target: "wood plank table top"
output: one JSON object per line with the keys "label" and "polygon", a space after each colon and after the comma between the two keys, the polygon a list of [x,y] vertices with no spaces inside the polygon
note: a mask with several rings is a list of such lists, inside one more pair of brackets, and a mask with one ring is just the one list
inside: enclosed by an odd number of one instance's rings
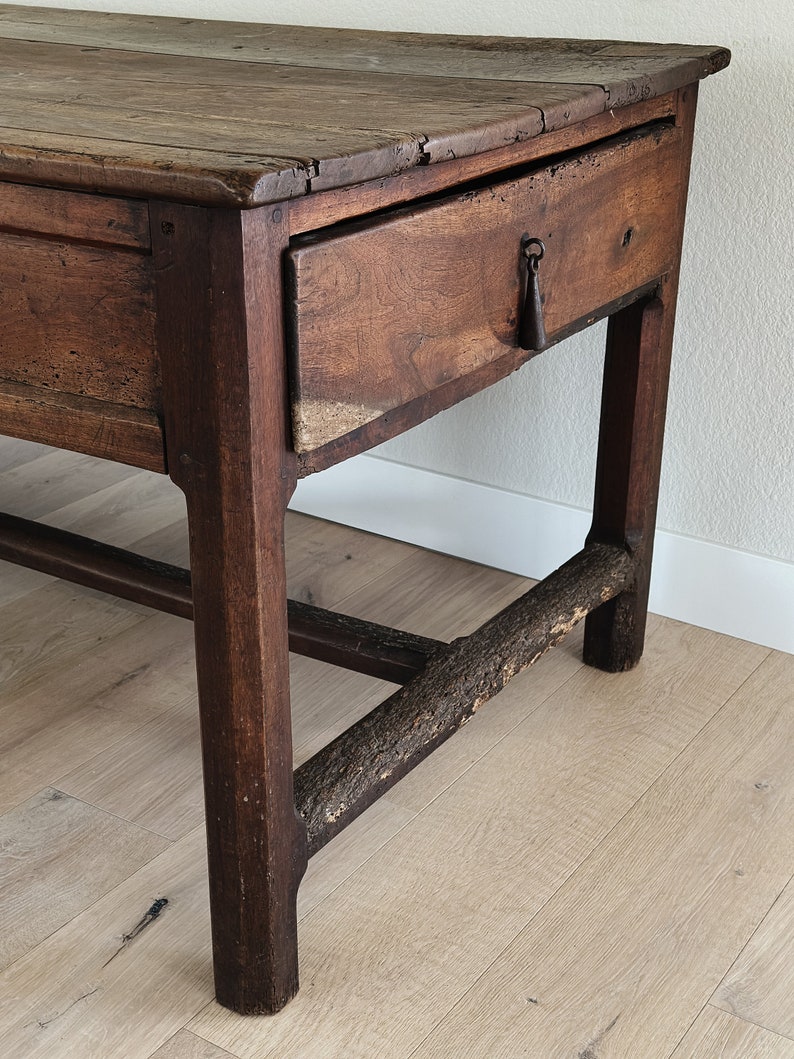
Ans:
{"label": "wood plank table top", "polygon": [[479,154],[572,125],[592,116],[664,94],[727,66],[730,52],[719,47],[496,37],[447,36],[236,23],[0,5],[0,179],[215,205],[249,207],[393,175],[414,167]]}

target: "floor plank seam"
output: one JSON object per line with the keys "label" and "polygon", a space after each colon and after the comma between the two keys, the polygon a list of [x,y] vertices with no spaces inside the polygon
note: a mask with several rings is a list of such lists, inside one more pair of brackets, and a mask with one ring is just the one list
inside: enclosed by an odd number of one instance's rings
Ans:
{"label": "floor plank seam", "polygon": [[[406,543],[400,542],[404,546],[412,549],[411,554],[403,556],[385,567],[378,570],[356,585],[355,589],[329,601],[328,607],[334,609],[341,609],[346,601],[357,594],[386,573],[391,573],[404,563],[415,560],[416,556],[423,553],[423,549]],[[346,529],[362,537],[378,536],[338,523],[332,525]],[[291,514],[300,514],[300,518],[306,518],[318,523],[323,523],[326,521],[314,516],[306,515],[302,513],[294,512],[290,510]],[[289,565],[289,543],[287,549],[287,559]],[[385,538],[381,538],[388,543],[392,543]],[[311,600],[301,600],[305,602],[314,602]],[[361,572],[357,571],[357,577]]]}
{"label": "floor plank seam", "polygon": [[[342,886],[350,882],[358,872],[362,870],[371,860],[383,850],[406,828],[413,824],[419,814],[414,812],[410,819],[406,820],[383,842],[377,848],[373,849],[367,857],[355,866],[345,878],[341,880],[326,893],[309,909],[303,915],[299,915],[298,923],[303,923],[310,919],[335,892]],[[383,800],[388,802],[388,796],[384,796]]]}
{"label": "floor plank seam", "polygon": [[704,1013],[709,1005],[708,999],[698,1010],[690,1023],[686,1028],[679,1039],[675,1044],[672,1049],[663,1059],[672,1059],[678,1049],[686,1039],[687,1035],[693,1030],[693,1028]]}
{"label": "floor plank seam", "polygon": [[416,1054],[428,1039],[453,1013],[476,987],[480,981],[501,958],[507,950],[545,909],[588,862],[611,833],[629,814],[660,778],[656,777],[649,785],[626,810],[615,823],[587,853],[579,863],[560,882],[543,902],[523,924],[485,967],[482,972],[460,995],[455,1002],[434,1025],[427,1035],[408,1056],[407,1059]]}
{"label": "floor plank seam", "polygon": [[[45,944],[55,935],[67,927],[80,916],[88,912],[117,888],[125,884],[138,872],[160,856],[170,851],[174,844],[173,840],[167,840],[169,845],[136,865],[133,871],[129,874],[115,881],[104,891],[95,895],[93,899],[67,920],[57,926],[47,934],[38,939],[33,946],[21,953],[3,967],[1,973],[4,977],[20,961],[26,959],[41,946]],[[136,827],[140,826],[115,814],[106,813],[126,824]],[[92,804],[62,792],[58,792],[71,799],[86,805]],[[159,838],[165,838],[143,827],[139,828]],[[102,812],[107,812],[100,807],[92,806]],[[53,785],[52,789],[59,790]]]}
{"label": "floor plank seam", "polygon": [[794,1036],[788,1034],[764,1025],[746,1017],[737,1014],[736,1012],[720,1007],[709,1000],[703,1009],[709,1007],[717,1011],[728,1014],[738,1021],[757,1028],[771,1034],[784,1040],[788,1040],[794,1043]]}
{"label": "floor plank seam", "polygon": [[[496,741],[473,760],[452,780],[418,810],[417,815],[423,813],[437,802],[443,795],[447,793],[477,765],[481,763],[501,745],[505,739],[516,731],[521,725],[527,721],[553,696],[557,694],[577,675],[585,668],[582,662],[577,668],[557,686],[551,690],[527,713],[501,735]],[[532,680],[532,672],[523,677],[527,680]],[[476,714],[468,723],[477,722]],[[522,674],[517,678],[522,680]]]}
{"label": "floor plank seam", "polygon": [[[486,967],[476,980],[471,983],[437,1022],[417,1046],[409,1054],[408,1059],[417,1054],[426,1042],[466,999],[475,989],[479,982],[502,957],[506,951],[530,926],[537,917],[594,857],[600,848],[612,834],[660,782],[678,759],[692,743],[710,724],[714,723],[725,708],[774,652],[770,650],[759,663],[734,689],[698,730],[681,748],[654,779],[647,786],[578,864],[562,881]],[[742,952],[785,890],[788,883],[781,890],[770,907],[742,947]],[[719,987],[719,983],[699,1011],[698,1016],[711,1004],[711,998]],[[731,968],[738,958],[738,954],[731,962]],[[727,969],[720,982],[729,973]],[[677,1042],[676,1047],[681,1043],[682,1038]]]}
{"label": "floor plank seam", "polygon": [[[198,1030],[189,1025],[212,1007],[216,1003],[213,999],[203,1007],[184,1024],[180,1028],[177,1032],[184,1030],[212,1047],[221,1051],[223,1055],[228,1055],[230,1059],[241,1059],[239,1053],[230,1051],[228,1048],[223,1048],[205,1036]],[[146,1059],[154,1059],[156,1051]],[[405,1058],[410,1059],[410,1055]]]}
{"label": "floor plank seam", "polygon": [[[92,873],[92,864],[99,862],[99,835],[106,824],[115,836],[121,825],[130,828],[127,850],[132,849],[132,857],[142,848],[144,859],[133,867],[121,857],[116,863],[123,878],[95,881],[105,888],[102,894],[81,891],[75,902],[86,901],[76,912],[73,905],[63,911],[69,918],[50,929],[50,920],[39,925],[47,936],[32,941],[30,934],[22,939],[28,950],[13,958],[3,972],[15,971],[8,981],[32,983],[27,967],[19,965],[29,959],[35,967],[42,966],[41,982],[23,995],[38,996],[42,1032],[55,1018],[50,1019],[49,1004],[58,1017],[66,1012],[60,1011],[60,992],[68,1001],[79,992],[93,997],[73,1016],[74,1024],[64,1030],[63,1045],[69,1053],[87,1057],[104,1048],[99,1036],[106,1031],[117,1034],[113,1048],[105,1049],[108,1058],[133,1053],[138,1059],[184,1055],[217,1055],[229,1058],[278,1053],[280,1039],[282,1055],[302,1051],[301,1042],[304,1039],[312,1056],[401,1054],[405,1059],[418,1059],[421,1054],[491,1056],[496,1054],[526,1054],[525,1049],[537,1048],[542,1055],[557,1054],[553,1047],[544,1047],[552,1038],[547,1035],[566,1033],[566,1010],[548,1007],[546,1022],[542,1026],[535,1021],[538,1010],[530,1005],[538,994],[532,980],[531,997],[519,992],[511,998],[507,987],[520,972],[521,981],[534,979],[540,968],[550,982],[548,965],[537,957],[536,938],[550,938],[547,954],[552,971],[558,966],[559,928],[598,873],[608,872],[614,880],[622,880],[621,872],[608,868],[606,856],[594,861],[602,850],[611,857],[617,853],[626,861],[637,858],[640,840],[654,842],[658,836],[659,808],[668,806],[668,794],[672,798],[675,810],[687,810],[687,818],[703,841],[691,847],[699,880],[684,891],[684,905],[677,895],[666,901],[666,914],[684,947],[688,944],[687,926],[692,915],[704,905],[714,908],[714,880],[711,878],[715,865],[730,880],[731,861],[699,859],[701,850],[706,855],[711,839],[719,856],[739,846],[743,852],[756,823],[770,829],[762,832],[763,848],[771,851],[767,860],[774,860],[774,872],[770,877],[761,864],[753,885],[762,887],[753,891],[730,889],[728,915],[742,911],[739,924],[733,924],[727,941],[725,927],[732,921],[721,911],[706,918],[702,959],[688,950],[662,946],[660,960],[669,959],[669,975],[678,975],[688,959],[695,968],[690,986],[675,989],[672,1002],[664,986],[665,979],[654,979],[656,986],[647,990],[639,1013],[640,1023],[646,1011],[649,1022],[664,1008],[662,1023],[668,1027],[663,1046],[656,1037],[656,1047],[639,1047],[638,1054],[668,1058],[698,1053],[698,1041],[702,1049],[719,1034],[739,1043],[737,1055],[755,1051],[748,1043],[741,1047],[741,1042],[758,1041],[776,1054],[780,1048],[788,1053],[786,1040],[794,1043],[794,1031],[788,1021],[791,997],[778,976],[788,968],[782,960],[789,948],[785,932],[776,928],[784,911],[789,915],[785,894],[794,885],[788,842],[774,842],[775,835],[783,840],[781,817],[733,817],[727,811],[731,808],[732,787],[722,810],[716,816],[704,815],[703,802],[692,803],[692,813],[687,808],[700,788],[689,788],[701,776],[717,781],[720,771],[703,772],[699,759],[716,745],[723,755],[717,760],[724,763],[732,761],[731,755],[755,745],[752,729],[741,712],[750,701],[764,705],[763,718],[788,718],[789,685],[779,683],[781,674],[787,679],[788,669],[780,669],[778,652],[756,647],[740,655],[736,665],[730,664],[741,642],[719,637],[719,649],[697,650],[700,640],[692,640],[685,626],[671,639],[669,649],[676,647],[674,666],[653,665],[632,685],[628,697],[614,692],[619,713],[612,710],[613,685],[596,672],[588,683],[581,674],[586,667],[576,657],[570,646],[564,664],[549,671],[549,677],[532,686],[527,682],[540,674],[526,675],[527,684],[519,686],[515,703],[507,701],[497,723],[481,722],[483,735],[466,741],[460,753],[454,750],[437,773],[417,777],[416,787],[406,788],[405,797],[391,803],[388,795],[383,799],[384,813],[365,823],[360,833],[350,834],[349,844],[327,848],[334,851],[327,864],[324,859],[307,883],[305,912],[299,917],[306,941],[316,929],[324,942],[325,921],[335,916],[339,908],[350,909],[352,892],[354,899],[363,895],[365,885],[377,874],[384,852],[392,846],[392,855],[385,863],[392,865],[403,851],[414,842],[418,822],[428,810],[445,820],[448,805],[473,790],[473,798],[486,784],[498,783],[500,766],[507,751],[502,751],[507,736],[515,738],[519,746],[535,743],[540,708],[546,707],[545,722],[550,725],[551,739],[556,739],[557,724],[578,753],[582,735],[578,722],[585,716],[594,730],[593,742],[586,744],[588,762],[596,765],[596,780],[580,789],[593,800],[593,810],[577,801],[574,816],[551,822],[560,836],[559,849],[549,863],[555,872],[550,876],[546,871],[524,882],[524,898],[507,920],[496,921],[497,930],[482,936],[474,948],[465,947],[449,934],[449,922],[439,928],[440,943],[448,936],[457,943],[453,951],[466,957],[448,988],[444,977],[442,990],[428,1003],[419,1023],[417,1014],[409,1010],[404,1023],[390,1012],[401,1000],[407,1011],[407,996],[418,995],[417,979],[405,977],[407,985],[398,987],[396,973],[416,967],[417,951],[411,937],[403,948],[406,950],[396,965],[373,973],[382,974],[374,980],[384,986],[382,1008],[373,988],[360,995],[370,1000],[366,1008],[358,1007],[360,1021],[335,1017],[332,1007],[328,1012],[336,1020],[333,1033],[324,1034],[316,1020],[316,1010],[324,1011],[322,995],[314,998],[315,974],[311,959],[327,959],[325,944],[317,946],[317,955],[307,957],[304,986],[313,1006],[297,1007],[285,1022],[262,1020],[258,1024],[233,1017],[231,1023],[219,1023],[220,1011],[210,993],[209,977],[202,978],[200,995],[192,985],[177,1001],[164,1003],[163,1021],[151,1020],[141,1029],[142,1023],[125,1027],[114,1008],[127,1003],[130,989],[136,989],[142,979],[140,967],[163,968],[166,961],[183,959],[188,971],[179,970],[191,982],[199,940],[203,946],[207,936],[208,916],[181,935],[177,944],[157,948],[155,956],[139,964],[137,955],[120,957],[110,965],[114,977],[118,971],[120,984],[108,989],[107,998],[94,996],[90,991],[96,983],[89,975],[85,983],[72,979],[68,963],[56,968],[53,954],[58,958],[67,943],[79,952],[86,943],[86,929],[102,932],[96,944],[100,963],[107,947],[109,955],[111,942],[125,938],[117,928],[119,916],[125,916],[129,901],[113,895],[127,885],[141,901],[122,930],[134,930],[133,924],[153,899],[165,896],[149,886],[179,877],[191,902],[203,901],[204,863],[198,851],[204,824],[194,823],[181,835],[165,834],[161,811],[163,787],[150,779],[149,762],[145,760],[146,747],[159,747],[158,763],[150,769],[152,778],[163,774],[169,780],[173,771],[175,786],[183,793],[180,821],[195,819],[201,796],[194,790],[197,763],[182,737],[182,726],[173,738],[180,748],[188,748],[176,759],[169,745],[160,742],[160,733],[176,725],[176,717],[189,709],[195,712],[195,702],[179,690],[185,685],[189,654],[186,637],[177,630],[171,635],[171,626],[151,624],[159,620],[155,613],[147,611],[108,639],[89,642],[84,652],[67,656],[61,662],[55,645],[55,664],[42,655],[24,669],[35,675],[14,690],[10,707],[16,710],[24,706],[35,710],[35,703],[45,692],[45,678],[51,683],[56,669],[76,671],[62,691],[54,679],[55,692],[63,699],[64,731],[81,726],[79,737],[70,738],[67,748],[60,738],[47,737],[41,764],[19,773],[23,783],[27,781],[60,791],[73,801],[79,817],[96,814],[98,831],[86,830],[88,854],[83,859],[82,848],[70,830],[59,825],[57,847],[66,849],[69,860],[63,862],[77,865],[76,871]],[[435,622],[441,629],[456,628],[460,620],[487,613],[493,594],[507,595],[512,591],[513,581],[478,579],[470,591],[466,581],[467,569],[451,565],[452,558],[401,543],[394,546],[400,558],[388,565],[395,552],[389,550],[390,541],[382,537],[377,547],[367,543],[366,538],[373,536],[338,524],[329,533],[324,551],[322,534],[309,526],[301,544],[302,523],[296,523],[295,540],[300,574],[293,579],[302,591],[327,599],[332,607],[343,607],[347,601],[354,609],[379,611],[385,605],[384,585],[398,584],[397,613],[407,625]],[[67,525],[78,514],[81,524],[90,527],[92,513],[100,520],[95,524],[108,535],[108,527],[115,526],[116,507],[122,519],[120,525],[137,530],[143,524],[143,514],[125,516],[124,497],[118,491],[124,480],[53,509],[53,512],[64,511]],[[306,683],[306,711],[295,710],[309,733],[314,725],[324,731],[304,739],[306,745],[336,731],[328,722],[340,711],[340,722],[349,723],[349,709],[372,709],[364,696],[344,692],[344,705],[348,713],[342,713],[325,684],[324,673],[317,680],[312,673]],[[62,464],[42,464],[38,471],[46,502],[64,496],[71,485]],[[778,737],[791,729],[782,727],[782,720],[774,729],[775,739],[763,744],[763,751],[754,754],[752,768],[765,769],[770,752],[787,779],[792,775],[785,763],[786,742]],[[620,724],[620,737],[629,765],[637,746],[642,750],[639,772],[620,773],[620,779],[607,776],[607,769],[624,768],[606,740],[614,735],[611,723]],[[140,780],[135,773],[122,782],[121,796],[116,795],[118,763],[127,750],[128,741],[135,738],[138,757],[145,767]],[[743,763],[736,773],[739,780],[747,779],[753,804],[774,809],[789,805],[790,783],[778,786],[781,800],[767,803],[762,793],[752,791],[752,782],[767,774],[749,775]],[[119,695],[113,692],[113,678],[120,675],[122,684],[141,660],[153,665],[149,681]],[[487,1046],[486,1037],[493,1042],[502,1033],[516,1042],[516,1026],[526,1014],[528,1020],[523,1045],[506,1053]],[[506,1016],[498,1019],[491,1013],[482,1037],[475,1036],[482,1009],[475,1010],[486,995],[492,996]],[[48,622],[48,594],[32,601],[24,617],[34,631],[37,621]],[[115,722],[104,725],[87,742],[82,733],[106,710],[129,726],[129,731],[116,735],[120,727]],[[752,971],[760,964],[760,952],[773,936],[776,939],[766,970],[766,978],[749,978],[743,963]],[[579,704],[583,714],[570,709],[571,679],[576,676],[584,689],[596,689]],[[0,811],[0,826],[5,817],[34,797],[33,793],[19,798],[16,785],[6,787],[14,803]],[[595,934],[581,945],[592,970],[601,958]],[[176,545],[161,527],[142,539],[163,542],[161,551],[173,551]],[[719,844],[719,827],[711,828],[713,818],[731,829],[731,835],[739,837],[733,845]],[[617,951],[612,968],[627,976],[638,957],[628,964],[625,952]],[[604,727],[594,727],[590,707],[603,699]],[[107,490],[117,490],[107,511],[91,505]],[[712,674],[727,666],[727,674],[715,682],[695,678],[700,669]],[[23,492],[23,473],[13,480],[14,495],[18,507],[26,494]],[[686,777],[688,799],[671,792],[677,778]],[[431,570],[439,573],[424,589],[418,580],[418,571]],[[462,904],[462,912],[449,910],[457,923],[480,906]],[[474,599],[471,611],[457,606],[457,590]],[[340,995],[337,1002],[337,1012],[356,1011],[353,1002]],[[13,616],[8,607],[35,592],[35,588],[0,607],[0,615]],[[87,465],[83,468],[94,480],[106,480],[107,472]],[[481,863],[483,874],[501,871],[502,861]],[[159,503],[153,487],[145,494],[152,497],[153,511],[158,516],[166,509]],[[40,858],[55,857],[48,842],[35,847]],[[31,918],[40,917],[43,905],[38,900],[28,902]],[[780,699],[772,715],[767,689],[772,688]],[[589,1054],[596,1046],[596,1036],[573,1049],[582,1048]],[[420,891],[427,894],[436,917],[439,911],[429,886]],[[598,980],[592,988],[587,980],[583,986],[582,996],[593,997]],[[436,816],[426,816],[419,838],[426,834]],[[86,797],[69,793],[69,777],[74,776],[74,790],[85,792]],[[171,912],[183,914],[187,905],[174,901]],[[503,860],[505,872],[512,872],[516,862],[512,858]],[[173,862],[160,866],[157,858],[178,854]],[[103,762],[110,752],[116,755],[101,777]],[[143,487],[127,499],[128,506],[143,496]],[[164,847],[156,852],[147,851],[154,838]],[[9,582],[10,588],[28,588],[24,580]],[[35,457],[19,465],[30,466],[50,453]],[[109,627],[102,619],[96,623],[97,634]],[[38,878],[22,865],[22,878]],[[651,933],[648,945],[659,947],[656,933]],[[681,766],[660,789],[672,766]],[[632,888],[638,901],[643,898],[642,886]],[[177,518],[169,524],[184,528],[184,517]],[[742,696],[727,716],[726,710],[738,694]],[[765,1024],[778,1022],[786,1028],[781,1032]],[[368,952],[369,946],[352,946],[355,953]],[[644,1040],[651,1040],[643,1024],[638,1026]],[[752,1018],[736,1013],[730,1005],[749,1012]],[[37,724],[38,733],[50,714],[41,713],[41,723]],[[578,979],[574,976],[570,992],[575,998]],[[57,582],[57,578],[47,578],[38,589]],[[548,887],[554,889],[533,909],[532,902],[541,900]],[[560,682],[545,694],[543,688],[552,681]],[[130,818],[137,813],[153,827]],[[5,1023],[0,1029],[15,1032],[14,1024]],[[647,655],[652,657],[654,640],[649,639]],[[18,1019],[18,1014],[9,1007],[8,1019]],[[310,521],[309,517],[292,513],[293,519]],[[660,937],[669,939],[671,931],[666,926]],[[100,804],[105,797],[117,812]],[[123,653],[117,665],[114,645]],[[574,1013],[577,1033],[583,1022]],[[108,746],[98,750],[101,739],[108,739]],[[680,759],[691,748],[691,761]],[[80,669],[85,663],[88,675],[84,680]],[[145,880],[131,882],[146,870]],[[712,944],[721,939],[718,956]],[[339,934],[332,928],[330,938],[339,940]],[[666,628],[678,623],[661,619]],[[0,471],[0,493],[6,468]],[[473,571],[480,569],[476,563],[466,564]],[[175,863],[181,875],[170,874]],[[588,830],[582,831],[579,825],[583,818]],[[125,1043],[118,1034],[130,1032]],[[303,684],[297,698],[303,704]],[[569,841],[572,834],[578,839],[572,847]],[[322,570],[330,570],[330,578],[319,573]],[[604,843],[612,839],[612,845],[604,851]],[[536,853],[533,848],[527,856],[534,860]],[[37,516],[41,522],[54,514]],[[627,936],[634,926],[626,922]],[[140,709],[146,709],[145,719],[139,716]],[[614,921],[624,928],[616,912]],[[38,642],[38,634],[32,632],[33,642]],[[322,520],[310,519],[322,528]],[[369,690],[374,700],[377,688]],[[530,712],[515,717],[524,708]],[[603,803],[608,811],[598,813]],[[410,554],[399,550],[410,546]],[[538,775],[534,767],[527,775]],[[44,478],[52,477],[51,488]],[[141,806],[143,792],[148,800]],[[687,913],[681,920],[679,908]],[[340,963],[329,965],[339,971]],[[543,758],[535,757],[539,768]],[[548,834],[545,825],[539,835]],[[604,892],[611,895],[613,884]],[[749,878],[738,886],[748,886]],[[49,976],[44,965],[49,960]],[[530,866],[529,858],[520,862]],[[762,848],[757,840],[754,850]],[[542,847],[536,856],[544,856]],[[448,910],[442,905],[441,912],[446,914]]]}
{"label": "floor plank seam", "polygon": [[[751,943],[782,898],[788,887],[794,884],[794,873],[781,889],[765,913],[752,931],[711,994],[707,1003],[719,1010],[725,1011],[738,1018],[743,1017],[736,1014],[733,1010],[724,1007],[714,1002],[714,997],[722,986]],[[778,1032],[762,1025],[760,1028],[766,1029],[770,1032]],[[745,1018],[744,1021],[753,1021]]]}
{"label": "floor plank seam", "polygon": [[[605,841],[608,837],[634,809],[662,780],[691,745],[711,724],[715,723],[718,717],[738,693],[774,652],[770,650],[764,657],[724,700],[680,748],[635,800],[622,816],[618,819],[600,841],[598,845]],[[599,846],[595,846],[578,867],[582,867]]]}
{"label": "floor plank seam", "polygon": [[87,799],[64,790],[55,783],[48,785],[64,796],[92,808],[141,831],[162,839],[170,844],[168,848],[185,836],[180,836],[176,839],[161,833],[147,826]]}

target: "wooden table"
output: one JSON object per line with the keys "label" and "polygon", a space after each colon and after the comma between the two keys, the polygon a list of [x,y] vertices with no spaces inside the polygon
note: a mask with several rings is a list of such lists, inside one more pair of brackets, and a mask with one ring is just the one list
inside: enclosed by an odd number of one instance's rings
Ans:
{"label": "wooden table", "polygon": [[[295,894],[309,858],[587,613],[585,660],[607,670],[634,666],[642,652],[677,281],[698,81],[730,61],[725,49],[669,45],[413,35],[238,24],[0,6],[0,431],[165,473],[186,493],[193,574],[9,515],[0,516],[0,556],[194,620],[201,713],[216,991],[220,1002],[241,1012],[276,1012],[298,989]],[[607,315],[609,322],[593,525],[582,552],[471,636],[448,645],[286,600],[283,516],[297,479],[371,447],[509,374],[539,351]],[[401,684],[385,703],[293,773],[287,648]]]}

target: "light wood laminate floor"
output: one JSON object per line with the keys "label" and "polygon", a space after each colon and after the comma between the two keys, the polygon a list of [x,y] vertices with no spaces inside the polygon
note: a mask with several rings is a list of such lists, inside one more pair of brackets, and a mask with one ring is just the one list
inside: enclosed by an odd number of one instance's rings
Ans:
{"label": "light wood laminate floor", "polygon": [[[275,1018],[238,1017],[213,1003],[191,624],[0,562],[0,1057],[51,1059],[466,1059],[794,1059],[794,657],[665,619],[651,618],[645,658],[629,675],[607,675],[582,666],[578,633],[513,682],[464,729],[311,861],[300,895],[301,993]],[[443,639],[467,632],[526,588],[520,578],[291,513],[289,520],[289,577],[292,596]],[[57,451],[0,438],[0,508],[174,562],[186,563],[185,505],[165,478]],[[292,658],[296,762],[300,762],[383,698],[388,685],[305,659]],[[159,897],[169,902],[143,930],[135,927]]]}

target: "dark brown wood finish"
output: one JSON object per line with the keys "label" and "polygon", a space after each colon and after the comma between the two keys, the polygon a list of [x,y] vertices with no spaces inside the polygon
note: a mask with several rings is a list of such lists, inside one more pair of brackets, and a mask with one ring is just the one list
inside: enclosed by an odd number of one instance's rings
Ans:
{"label": "dark brown wood finish", "polygon": [[0,335],[0,378],[132,407],[155,410],[160,406],[159,385],[154,338],[153,280],[150,256],[29,236],[0,233],[0,313],[6,323]]}
{"label": "dark brown wood finish", "polygon": [[278,262],[287,240],[283,211],[214,211],[163,204],[152,207],[152,229],[157,281],[158,346],[162,360],[168,458],[171,477],[187,496],[203,753],[216,994],[221,1003],[245,1013],[277,1011],[298,988],[296,892],[306,865],[305,830],[294,812],[288,658],[287,603],[284,564],[284,513],[295,482],[294,458],[288,451]]}
{"label": "dark brown wood finish", "polygon": [[171,614],[192,619],[193,609],[190,572],[83,536],[4,513],[0,513],[0,559],[33,569],[99,591],[105,592]]}
{"label": "dark brown wood finish", "polygon": [[86,244],[131,248],[146,251],[150,249],[149,219],[147,203],[143,201],[45,189],[28,186],[5,184],[0,197],[0,231],[54,238],[59,241],[75,241]]}
{"label": "dark brown wood finish", "polygon": [[[642,650],[675,298],[697,80],[728,64],[721,48],[360,32],[0,6],[0,431],[168,472],[187,497],[192,573],[9,516],[0,516],[0,556],[195,620],[216,991],[220,1002],[241,1012],[276,1012],[297,990],[296,892],[308,857],[465,721],[474,710],[586,614],[585,660],[611,670],[631,666]],[[536,354],[516,344],[523,291],[521,237],[525,233],[546,243],[534,302],[536,332],[551,343],[610,315],[593,529],[582,553],[471,636],[450,645],[286,600],[283,515],[298,476],[335,464],[495,382]],[[405,685],[370,715],[299,769],[293,791],[287,648]],[[285,341],[285,263],[289,255],[294,309],[291,356]]]}
{"label": "dark brown wood finish", "polygon": [[[630,669],[639,661],[643,650],[650,580],[680,260],[678,256],[651,300],[636,303],[613,315],[609,321],[605,364],[593,520],[588,540],[626,545],[637,561],[637,578],[632,588],[589,617],[585,629],[584,661],[611,672]],[[673,235],[680,247],[683,231],[698,88],[697,83],[681,91],[678,121],[685,139],[675,186],[677,198]]]}
{"label": "dark brown wood finish", "polygon": [[439,649],[445,646],[442,642],[291,600],[288,604],[290,651],[395,683],[405,684],[423,670]]}
{"label": "dark brown wood finish", "polygon": [[0,380],[0,433],[30,441],[56,446],[162,473],[166,468],[162,423],[159,413],[29,385]]}
{"label": "dark brown wood finish", "polygon": [[0,191],[0,361],[0,430],[29,440],[42,441],[163,472],[164,468],[159,370],[155,348],[153,279],[148,206],[145,202],[4,183]]}
{"label": "dark brown wood finish", "polygon": [[[65,580],[191,620],[194,616],[191,571],[40,523],[0,513],[0,559],[40,571]],[[426,666],[428,661],[444,644],[438,641],[289,599],[287,605],[290,651],[395,683],[406,683]]]}

